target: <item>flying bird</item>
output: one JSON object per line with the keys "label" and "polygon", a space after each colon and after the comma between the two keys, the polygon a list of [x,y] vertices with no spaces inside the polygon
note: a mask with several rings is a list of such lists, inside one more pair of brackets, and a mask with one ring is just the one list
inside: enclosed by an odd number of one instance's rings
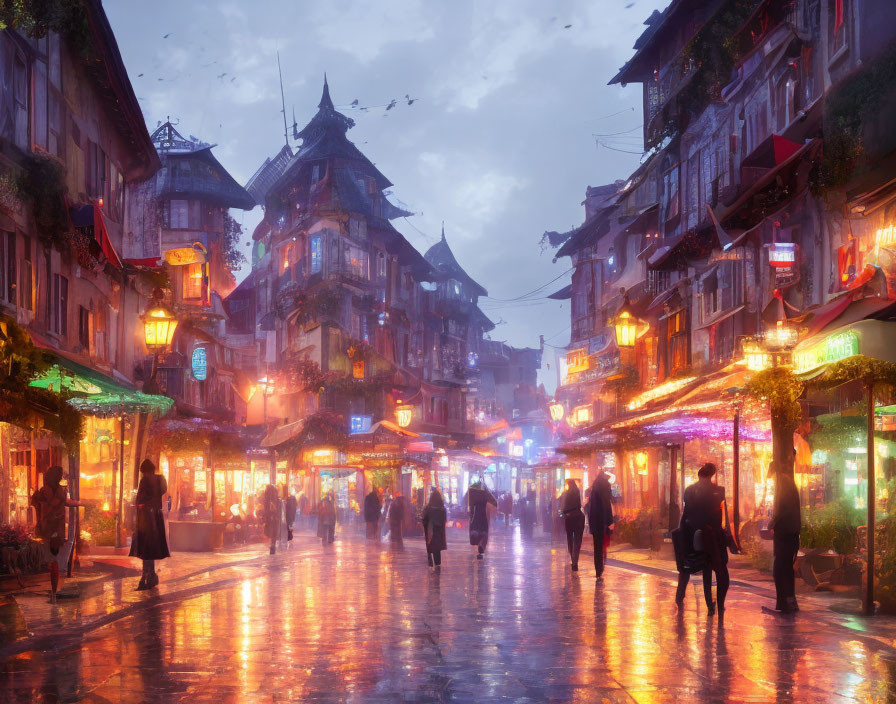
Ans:
{"label": "flying bird", "polygon": [[357,107],[359,103],[359,101],[358,99],[354,99],[350,104],[351,107]]}
{"label": "flying bird", "polygon": [[564,29],[568,29],[572,27],[572,24],[568,24],[564,26]]}
{"label": "flying bird", "polygon": [[231,83],[235,81],[236,79],[235,75],[234,77],[232,77],[230,81]]}
{"label": "flying bird", "polygon": [[226,72],[222,72],[224,73],[218,74],[218,78],[221,79],[222,79],[229,74]]}
{"label": "flying bird", "polygon": [[167,39],[170,35],[172,33],[168,33],[163,36],[163,39]]}
{"label": "flying bird", "polygon": [[143,77],[144,75],[144,73],[139,73],[137,77]]}
{"label": "flying bird", "polygon": [[392,99],[388,105],[386,107],[386,111],[388,111],[394,108],[396,104],[396,100]]}
{"label": "flying bird", "polygon": [[625,9],[629,9],[633,7],[635,3],[633,2],[629,3],[625,6]]}
{"label": "flying bird", "polygon": [[415,102],[416,99],[408,99],[407,105],[408,103],[409,107],[411,105]]}

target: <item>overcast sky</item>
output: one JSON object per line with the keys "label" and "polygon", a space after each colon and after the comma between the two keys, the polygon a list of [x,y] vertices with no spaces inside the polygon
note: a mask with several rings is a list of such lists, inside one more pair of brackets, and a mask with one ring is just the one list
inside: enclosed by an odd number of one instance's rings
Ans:
{"label": "overcast sky", "polygon": [[[545,229],[563,231],[582,223],[584,188],[626,177],[640,162],[641,88],[605,85],[629,56],[646,19],[662,0],[449,0],[269,0],[208,2],[108,0],[104,4],[150,130],[170,116],[181,132],[218,145],[213,153],[240,183],[245,183],[264,159],[278,152],[284,141],[277,64],[279,50],[289,124],[294,110],[300,129],[315,112],[326,71],[335,105],[358,123],[348,135],[394,184],[392,199],[417,215],[393,223],[422,253],[437,240],[443,219],[449,243],[463,267],[495,297],[480,302],[487,315],[497,324],[491,338],[519,346],[537,346],[542,333],[549,344],[563,347],[569,340],[569,303],[549,301],[507,302],[560,277],[543,291],[548,294],[568,283],[569,259],[552,263],[552,252],[538,244]],[[542,377],[551,390],[556,380],[553,350],[547,347]],[[249,234],[262,215],[259,208],[250,213],[234,212]]]}

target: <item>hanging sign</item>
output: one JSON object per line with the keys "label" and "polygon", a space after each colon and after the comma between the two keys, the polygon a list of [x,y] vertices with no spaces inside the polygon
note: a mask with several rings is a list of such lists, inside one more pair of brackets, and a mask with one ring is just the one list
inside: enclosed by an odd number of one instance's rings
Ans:
{"label": "hanging sign", "polygon": [[206,255],[200,250],[193,247],[184,247],[169,250],[164,253],[164,259],[169,265],[179,266],[206,262]]}
{"label": "hanging sign", "polygon": [[792,243],[773,243],[769,249],[769,264],[773,267],[793,267],[796,262],[796,245]]}
{"label": "hanging sign", "polygon": [[193,350],[191,362],[192,376],[199,381],[204,381],[207,377],[207,352],[205,347],[198,347]]}
{"label": "hanging sign", "polygon": [[814,370],[827,364],[851,357],[859,354],[859,338],[855,331],[847,331],[831,335],[807,349],[794,351],[794,371],[798,374],[803,374]]}

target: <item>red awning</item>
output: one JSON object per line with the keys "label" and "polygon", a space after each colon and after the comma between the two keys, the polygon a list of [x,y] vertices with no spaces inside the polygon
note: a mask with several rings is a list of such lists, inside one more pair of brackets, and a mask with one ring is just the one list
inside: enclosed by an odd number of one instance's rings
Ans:
{"label": "red awning", "polygon": [[772,168],[782,164],[803,146],[797,143],[777,135],[772,135],[758,145],[741,163],[741,167],[751,167]]}
{"label": "red awning", "polygon": [[74,205],[69,208],[72,224],[77,228],[93,228],[93,237],[108,262],[117,268],[122,270],[122,261],[111,243],[102,213],[102,209],[92,204]]}
{"label": "red awning", "polygon": [[136,267],[157,268],[161,268],[161,257],[150,257],[146,258],[135,258],[125,259],[123,263]]}

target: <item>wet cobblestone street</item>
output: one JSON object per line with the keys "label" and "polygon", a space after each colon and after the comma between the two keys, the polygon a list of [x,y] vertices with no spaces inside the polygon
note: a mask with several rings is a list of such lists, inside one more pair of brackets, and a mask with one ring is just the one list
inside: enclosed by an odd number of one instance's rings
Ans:
{"label": "wet cobblestone street", "polygon": [[244,568],[240,579],[209,577],[209,588],[163,604],[151,594],[135,613],[43,652],[27,652],[7,658],[0,672],[0,702],[21,702],[483,702],[887,702],[896,697],[896,651],[858,631],[831,624],[822,613],[807,608],[792,620],[761,612],[765,599],[732,587],[724,622],[708,617],[693,585],[680,615],[673,605],[674,584],[667,578],[609,567],[603,583],[596,583],[589,557],[583,554],[582,571],[573,575],[561,545],[520,543],[518,535],[494,534],[485,561],[476,561],[459,533],[452,533],[441,574],[428,571],[420,541],[407,541],[403,552],[346,538],[327,549],[317,546]]}

